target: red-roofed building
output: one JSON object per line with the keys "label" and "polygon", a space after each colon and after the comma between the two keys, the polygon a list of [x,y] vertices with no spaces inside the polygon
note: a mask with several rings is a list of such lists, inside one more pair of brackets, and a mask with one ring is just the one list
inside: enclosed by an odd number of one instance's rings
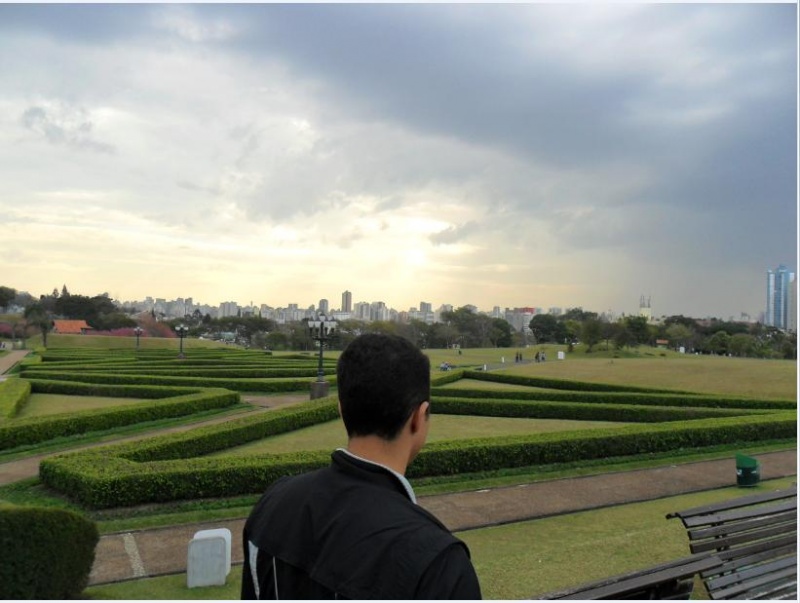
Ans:
{"label": "red-roofed building", "polygon": [[54,324],[53,333],[60,334],[84,334],[93,329],[86,322],[85,320],[53,320]]}

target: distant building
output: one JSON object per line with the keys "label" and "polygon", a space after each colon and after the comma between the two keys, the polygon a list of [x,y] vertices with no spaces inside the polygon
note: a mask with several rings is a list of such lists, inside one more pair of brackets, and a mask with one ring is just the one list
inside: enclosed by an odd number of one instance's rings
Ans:
{"label": "distant building", "polygon": [[53,333],[60,334],[75,334],[84,335],[93,328],[86,323],[86,320],[54,320]]}
{"label": "distant building", "polygon": [[320,299],[319,302],[319,313],[327,315],[329,312],[329,301],[326,299]]}
{"label": "distant building", "polygon": [[648,322],[652,321],[653,319],[650,296],[646,298],[642,294],[640,298],[639,311],[639,316],[646,318]]}
{"label": "distant building", "polygon": [[346,290],[342,294],[342,298],[341,311],[347,313],[351,313],[353,310],[352,297],[352,293]]}
{"label": "distant building", "polygon": [[790,327],[790,321],[794,320],[796,330],[796,309],[794,319],[792,319],[792,312],[794,303],[793,286],[795,279],[795,274],[789,271],[785,265],[779,265],[776,269],[767,271],[767,279],[765,324],[787,331]]}

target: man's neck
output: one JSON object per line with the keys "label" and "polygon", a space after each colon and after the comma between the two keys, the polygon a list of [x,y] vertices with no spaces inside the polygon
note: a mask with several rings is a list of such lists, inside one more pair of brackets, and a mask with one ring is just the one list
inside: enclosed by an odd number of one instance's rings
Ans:
{"label": "man's neck", "polygon": [[350,453],[367,460],[386,466],[403,476],[409,463],[409,452],[401,441],[387,441],[377,436],[358,436],[349,439],[347,449]]}

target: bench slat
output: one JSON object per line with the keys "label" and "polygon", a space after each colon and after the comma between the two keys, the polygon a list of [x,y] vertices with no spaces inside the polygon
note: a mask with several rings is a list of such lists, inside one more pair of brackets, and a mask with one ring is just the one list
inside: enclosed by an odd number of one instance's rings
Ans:
{"label": "bench slat", "polygon": [[769,563],[751,567],[737,572],[723,574],[719,577],[708,580],[708,586],[716,590],[720,588],[729,586],[737,582],[741,582],[752,578],[764,575],[788,568],[796,567],[797,561],[796,555],[776,560]]}
{"label": "bench slat", "polygon": [[797,517],[796,512],[788,512],[761,518],[753,519],[747,522],[741,522],[733,525],[727,524],[708,527],[703,527],[686,530],[691,540],[700,540],[706,538],[710,538],[722,535],[728,535],[757,528],[793,521],[796,527]]}
{"label": "bench slat", "polygon": [[795,520],[792,524],[781,524],[760,529],[756,531],[743,533],[738,533],[731,536],[720,537],[702,542],[696,542],[692,543],[692,551],[696,553],[741,545],[759,541],[776,536],[787,535],[791,533],[796,534],[797,524]]}
{"label": "bench slat", "polygon": [[737,508],[745,506],[789,498],[796,497],[797,489],[795,485],[795,487],[769,493],[756,494],[737,498],[724,502],[695,507],[681,511],[668,514],[667,519],[675,517],[685,518],[697,515],[705,515],[719,511]]}
{"label": "bench slat", "polygon": [[741,568],[789,556],[796,553],[796,543],[791,543],[775,549],[770,549],[748,556],[725,561],[720,567],[706,572],[701,572],[701,578],[705,579],[709,576],[736,571]]}
{"label": "bench slat", "polygon": [[691,528],[705,525],[730,522],[766,516],[798,509],[795,500],[762,507],[756,507],[745,509],[739,509],[727,511],[701,516],[696,516],[683,519],[684,524],[687,528]]}
{"label": "bench slat", "polygon": [[776,587],[782,584],[781,579],[790,578],[794,576],[796,582],[797,573],[796,568],[789,568],[782,571],[763,577],[748,581],[748,582],[712,592],[708,593],[715,599],[740,598],[750,599],[755,598],[762,598],[758,595],[767,595],[775,589],[765,587],[774,584]]}

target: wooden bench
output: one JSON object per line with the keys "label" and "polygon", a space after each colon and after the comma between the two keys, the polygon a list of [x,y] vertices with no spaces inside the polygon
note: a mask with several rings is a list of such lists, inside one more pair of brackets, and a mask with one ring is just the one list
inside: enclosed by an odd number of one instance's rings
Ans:
{"label": "wooden bench", "polygon": [[587,600],[608,599],[623,600],[627,599],[640,600],[689,599],[693,591],[695,575],[704,571],[708,571],[721,564],[720,560],[712,555],[703,554],[688,557],[641,570],[607,578],[568,589],[553,592],[536,597],[540,599],[572,599]]}
{"label": "wooden bench", "polygon": [[797,486],[783,491],[747,496],[722,503],[698,507],[667,515],[667,519],[679,517],[686,528],[692,553],[717,555],[723,564],[700,572],[711,599],[797,599]]}

